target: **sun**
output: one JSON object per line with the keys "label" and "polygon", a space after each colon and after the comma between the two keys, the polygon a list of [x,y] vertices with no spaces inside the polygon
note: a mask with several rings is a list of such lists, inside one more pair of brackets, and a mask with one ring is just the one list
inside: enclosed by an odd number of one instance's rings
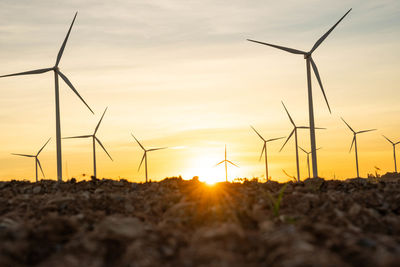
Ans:
{"label": "sun", "polygon": [[195,176],[199,176],[199,181],[204,182],[209,185],[212,185],[216,183],[225,181],[225,170],[223,166],[219,165],[220,166],[215,166],[220,160],[216,157],[209,156],[209,157],[200,156],[193,159],[185,171],[183,175],[185,178],[190,179]]}

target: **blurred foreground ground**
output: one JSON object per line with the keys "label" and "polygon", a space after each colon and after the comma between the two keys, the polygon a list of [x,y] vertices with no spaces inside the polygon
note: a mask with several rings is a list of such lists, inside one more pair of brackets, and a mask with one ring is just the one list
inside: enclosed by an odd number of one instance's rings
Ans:
{"label": "blurred foreground ground", "polygon": [[277,205],[278,193],[284,185],[273,182],[263,183],[251,182],[229,184],[223,183],[211,186],[195,181],[186,181],[179,179],[167,179],[161,182],[144,184],[136,184],[123,181],[102,180],[87,182],[67,182],[59,184],[53,181],[43,181],[38,183],[20,182],[0,182],[0,266],[208,266],[400,266],[400,179],[376,179],[354,179],[346,181],[325,181],[321,179],[310,179],[300,183],[288,183],[284,191],[281,205]]}

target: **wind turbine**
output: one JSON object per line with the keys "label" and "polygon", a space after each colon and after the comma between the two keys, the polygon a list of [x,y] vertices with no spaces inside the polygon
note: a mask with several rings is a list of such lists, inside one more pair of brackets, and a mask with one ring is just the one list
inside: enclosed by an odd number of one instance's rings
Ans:
{"label": "wind turbine", "polygon": [[54,72],[55,86],[55,102],[56,124],[56,133],[57,167],[57,178],[60,183],[62,180],[62,164],[61,141],[61,128],[60,115],[59,92],[59,86],[58,77],[60,76],[61,78],[72,90],[88,108],[94,115],[94,113],[87,103],[83,99],[67,77],[61,72],[59,68],[59,64],[71,31],[73,25],[77,15],[77,12],[76,12],[72,22],[66,36],[58,53],[54,67],[39,69],[23,72],[5,75],[0,76],[0,78],[14,76],[27,75],[36,74],[40,74],[52,71]]}
{"label": "wind turbine", "polygon": [[261,139],[264,143],[261,154],[259,160],[261,160],[263,154],[265,151],[265,161],[266,173],[266,177],[267,181],[269,180],[268,171],[267,151],[267,143],[270,142],[281,139],[285,138],[283,137],[281,137],[270,139],[267,140],[262,137],[260,133],[258,133],[256,129],[252,126],[250,126]]}
{"label": "wind turbine", "polygon": [[397,173],[396,155],[396,150],[395,146],[398,144],[400,144],[400,141],[399,141],[395,143],[390,140],[390,139],[383,135],[383,136],[386,140],[392,144],[393,148],[394,161],[395,171]]}
{"label": "wind turbine", "polygon": [[46,145],[47,145],[51,138],[49,138],[47,142],[43,145],[36,155],[32,155],[22,154],[12,153],[12,155],[14,155],[26,157],[30,157],[35,158],[35,166],[36,182],[38,182],[38,165],[42,173],[43,177],[45,177],[45,175],[42,168],[41,164],[38,158],[39,155]]}
{"label": "wind turbine", "polygon": [[105,148],[101,142],[96,136],[96,134],[102,121],[105,114],[107,110],[107,107],[104,111],[102,116],[97,125],[93,134],[89,135],[76,136],[70,137],[66,137],[62,139],[69,139],[88,138],[92,138],[93,150],[93,160],[94,174],[94,178],[97,178],[96,163],[96,142],[99,144],[111,160],[113,161],[112,157],[110,155]]}
{"label": "wind turbine", "polygon": [[145,149],[143,145],[137,140],[135,136],[131,133],[132,136],[143,150],[144,152],[143,156],[140,163],[138,170],[139,171],[144,160],[145,162],[145,170],[146,184],[148,181],[148,175],[147,158],[147,152],[149,152],[159,150],[166,149],[167,147],[156,148],[150,149]]}
{"label": "wind turbine", "polygon": [[[307,157],[308,175],[308,178],[312,177],[310,175],[310,166],[309,157],[311,153],[311,152],[312,151],[308,152],[299,146],[300,149],[305,153],[306,153]],[[321,147],[317,149],[317,150],[321,149]]]}
{"label": "wind turbine", "polygon": [[225,163],[225,168],[226,178],[226,182],[228,182],[227,164],[228,163],[229,163],[237,167],[239,167],[239,166],[235,164],[228,160],[227,159],[227,153],[226,144],[225,147],[225,159],[222,161],[216,164],[217,167],[220,164]]}
{"label": "wind turbine", "polygon": [[[298,146],[298,141],[297,130],[300,129],[307,129],[310,127],[304,126],[297,126],[294,122],[287,109],[283,102],[282,103],[282,104],[293,126],[293,130],[292,131],[281,148],[280,151],[282,151],[282,150],[293,134],[295,135],[295,140],[296,158],[297,174],[297,178],[300,183],[300,172],[299,165]],[[315,129],[326,129],[324,128],[320,128],[316,127]]]}
{"label": "wind turbine", "polygon": [[304,59],[306,60],[307,80],[308,86],[308,93],[309,115],[309,122],[310,136],[312,157],[313,177],[318,178],[317,159],[316,146],[315,133],[315,129],[313,103],[312,92],[311,75],[310,64],[312,67],[315,75],[317,79],[321,89],[330,113],[331,111],[321,80],[317,66],[312,58],[312,54],[321,44],[335,28],[346,16],[352,9],[349,9],[345,15],[341,17],[339,21],[335,24],[321,37],[317,41],[314,45],[309,52],[299,50],[281,46],[263,42],[247,39],[249,41],[273,47],[293,54],[297,54],[304,55]]}
{"label": "wind turbine", "polygon": [[359,175],[358,155],[357,146],[357,134],[373,131],[378,130],[376,129],[363,130],[361,131],[355,132],[346,121],[342,118],[341,118],[343,121],[353,133],[353,138],[349,152],[351,152],[351,151],[354,144],[355,150],[356,164],[357,174],[357,178],[361,177]]}

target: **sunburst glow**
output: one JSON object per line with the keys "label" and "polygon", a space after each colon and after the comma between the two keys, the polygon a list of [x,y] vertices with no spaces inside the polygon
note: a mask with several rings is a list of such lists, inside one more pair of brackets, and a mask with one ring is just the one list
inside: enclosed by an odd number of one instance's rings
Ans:
{"label": "sunburst glow", "polygon": [[[221,157],[213,156],[200,156],[190,161],[190,166],[184,174],[184,177],[191,177],[198,176],[200,181],[204,182],[210,185],[220,182],[225,182],[225,171],[224,164],[221,164],[217,166],[215,164],[221,161]],[[236,173],[234,169],[229,166],[228,173],[228,181],[233,181],[234,177],[236,177]]]}

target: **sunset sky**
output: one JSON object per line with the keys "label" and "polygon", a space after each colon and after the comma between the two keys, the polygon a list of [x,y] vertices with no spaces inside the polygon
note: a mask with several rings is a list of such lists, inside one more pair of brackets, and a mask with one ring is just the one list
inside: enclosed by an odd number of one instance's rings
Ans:
{"label": "sunset sky", "polygon": [[[223,166],[214,167],[224,156],[224,144],[228,150],[228,159],[241,167],[229,167],[229,177],[264,177],[264,164],[258,160],[263,144],[248,125],[252,125],[266,138],[288,136],[292,128],[281,104],[283,100],[297,124],[308,125],[308,110],[305,60],[300,56],[245,41],[249,38],[309,51],[319,37],[327,31],[350,7],[354,9],[312,55],[319,69],[332,110],[330,115],[314,76],[313,87],[316,125],[328,129],[317,133],[319,175],[328,178],[356,177],[354,151],[348,153],[353,135],[340,119],[341,115],[356,131],[377,127],[378,131],[358,135],[360,175],[364,177],[379,167],[382,173],[394,170],[392,147],[381,134],[400,142],[400,15],[400,0],[300,1],[179,1],[175,0],[61,1],[48,0],[26,1],[2,0],[0,4],[0,75],[53,66],[59,49],[75,12],[79,12],[61,62],[60,67],[94,111],[94,116],[61,80],[60,89],[62,136],[92,134],[105,107],[109,107],[97,135],[115,160],[111,161],[101,149],[97,149],[98,177],[125,178],[134,181],[144,181],[144,169],[137,171],[143,152],[132,137],[131,132],[148,148],[166,146],[171,149],[149,153],[149,177],[154,180],[175,176],[225,179]],[[54,79],[51,73],[0,79],[0,180],[19,179],[34,179],[34,160],[15,156],[9,153],[35,154],[48,138],[53,139],[39,157],[48,179],[56,178]],[[92,142],[88,139],[63,140],[63,178],[83,178],[81,174],[92,175]],[[277,181],[288,180],[281,170],[296,175],[294,143],[292,139],[279,154],[284,139],[268,144],[270,175]],[[299,131],[299,145],[309,150],[309,131]],[[307,178],[306,155],[300,151],[301,179]]]}

